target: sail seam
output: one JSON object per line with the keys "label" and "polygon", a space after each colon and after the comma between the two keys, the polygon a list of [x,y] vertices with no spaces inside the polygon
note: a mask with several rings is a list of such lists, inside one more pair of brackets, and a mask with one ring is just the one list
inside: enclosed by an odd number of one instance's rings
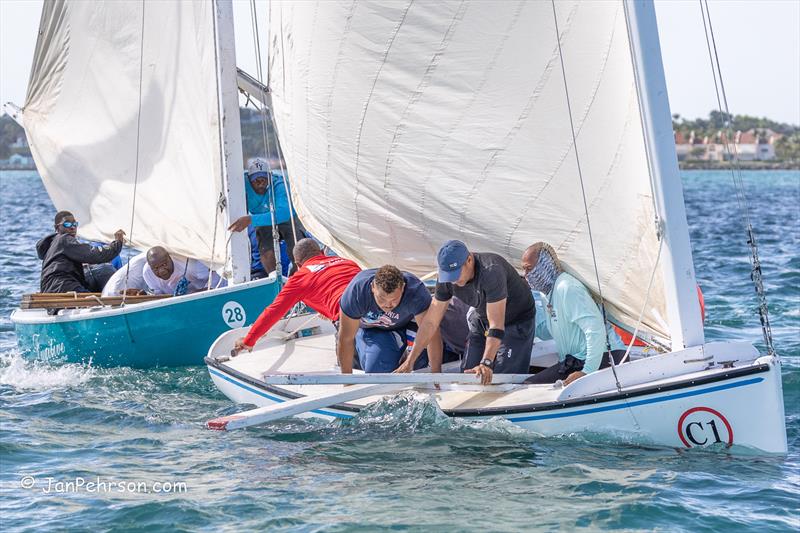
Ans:
{"label": "sail seam", "polygon": [[[468,111],[461,114],[458,119],[443,136],[428,172],[422,180],[422,186],[420,191],[419,206],[420,223],[418,227],[418,232],[423,240],[425,237],[425,231],[429,223],[425,205],[427,198],[427,186],[431,178],[442,153],[449,144],[450,140],[468,115]],[[501,53],[505,50],[505,46],[519,19],[522,10],[528,3],[524,0],[519,3],[513,15],[492,55],[475,90],[471,92],[471,97],[468,103],[464,106],[464,110],[470,110],[483,90],[490,78],[490,73],[494,71]]]}
{"label": "sail seam", "polygon": [[[463,228],[468,217],[469,206],[475,203],[472,200],[488,179],[488,172],[502,152],[504,152],[515,138],[530,115],[543,90],[550,78],[558,56],[556,47],[553,53],[537,83],[512,127],[508,131],[498,148],[493,149],[477,180],[474,181],[471,190],[466,196],[463,208],[459,212],[459,229]],[[506,244],[506,254],[510,250]]]}
{"label": "sail seam", "polygon": [[351,3],[350,10],[347,15],[342,37],[339,44],[339,47],[331,78],[330,91],[327,98],[326,127],[326,149],[324,183],[323,188],[325,201],[324,203],[328,220],[332,218],[331,207],[333,204],[330,200],[330,164],[332,148],[333,110],[334,97],[337,85],[339,72],[341,63],[344,57],[345,44],[348,40],[351,30],[352,22],[357,5],[355,0]]}
{"label": "sail seam", "polygon": [[360,195],[360,187],[359,172],[361,141],[366,117],[374,92],[395,40],[406,19],[414,0],[411,0],[406,7],[397,25],[394,29],[388,41],[379,65],[362,111],[356,141],[356,151],[354,177],[355,181],[354,209],[357,237],[360,242],[364,239],[361,234],[358,204],[358,199]]}
{"label": "sail seam", "polygon": [[399,118],[385,161],[383,190],[384,194],[384,202],[387,208],[384,218],[392,245],[391,249],[393,260],[397,260],[396,252],[399,248],[397,238],[397,234],[394,229],[394,225],[390,223],[390,212],[388,208],[390,204],[389,188],[390,182],[390,172],[395,156],[395,152],[399,145],[399,140],[405,129],[405,124],[412,107],[421,99],[425,89],[429,84],[440,62],[442,56],[451,42],[451,36],[459,22],[463,19],[466,8],[466,3],[462,1],[447,28],[437,49],[431,58],[427,67],[418,85],[411,95]]}
{"label": "sail seam", "polygon": [[[603,62],[599,70],[597,78],[592,88],[591,97],[584,109],[579,123],[577,129],[577,135],[580,136],[589,114],[596,100],[610,56],[616,33],[616,19],[617,15],[615,12],[615,18],[603,58]],[[505,244],[506,249],[509,249],[514,235],[527,215],[529,209],[532,203],[536,202],[550,185],[563,166],[573,146],[571,141],[568,149],[562,154],[551,175],[534,195],[528,198],[520,215],[510,231]],[[564,34],[568,34],[568,29],[571,25],[574,12],[568,18],[569,27],[565,29]],[[562,243],[562,245],[567,243],[569,236]],[[582,221],[578,221],[579,226]]]}

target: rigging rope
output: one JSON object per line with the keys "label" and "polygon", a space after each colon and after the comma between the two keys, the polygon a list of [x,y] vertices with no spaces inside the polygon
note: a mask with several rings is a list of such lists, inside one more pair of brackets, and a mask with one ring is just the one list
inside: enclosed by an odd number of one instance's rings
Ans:
{"label": "rigging rope", "polygon": [[621,387],[616,370],[616,366],[611,351],[607,325],[608,324],[597,263],[588,207],[577,142],[569,94],[564,60],[561,43],[556,9],[555,4],[555,0],[551,0],[552,9],[563,81],[566,101],[577,168],[581,189],[582,197],[586,218],[589,240],[597,286],[598,293],[600,300],[600,307],[602,312],[603,324],[606,341],[606,347],[611,368],[614,375],[618,391],[621,392]]}
{"label": "rigging rope", "polygon": [[733,181],[739,207],[744,223],[750,249],[751,279],[754,284],[758,300],[758,308],[764,341],[769,355],[775,355],[766,297],[763,282],[761,266],[755,234],[752,226],[737,147],[733,136],[732,117],[730,113],[709,9],[707,0],[699,0],[704,27],[706,42],[714,80],[718,109],[725,121],[725,134],[723,138],[723,145],[725,150],[732,162],[731,175]]}
{"label": "rigging rope", "polygon": [[[221,192],[216,206],[214,210],[215,214],[214,217],[214,227],[212,241],[211,258],[209,268],[210,273],[214,271],[214,261],[219,217],[224,213],[224,209],[226,205],[225,197],[224,193]],[[224,270],[228,259],[228,251],[229,249],[227,244],[230,242],[230,236],[226,245],[226,253],[223,265],[223,275],[225,274]],[[210,274],[207,285],[207,290],[211,289],[212,276]],[[220,213],[216,213],[218,209]]]}
{"label": "rigging rope", "polygon": [[[254,40],[257,56],[257,74],[260,85],[261,95],[262,133],[268,159],[272,151],[267,133],[266,118],[268,115],[270,123],[273,125],[273,132],[277,131],[275,126],[274,115],[271,108],[266,106],[266,94],[263,87],[267,88],[269,92],[270,74],[269,64],[267,70],[267,82],[265,86],[263,80],[263,68],[260,47],[260,38],[257,19],[257,13],[255,5],[255,0],[251,0],[251,17],[253,21],[254,36]],[[288,178],[285,167],[281,148],[279,143],[276,143],[275,157],[277,157],[289,208],[290,220],[293,236],[296,243],[299,239],[295,223],[295,216],[288,184]],[[271,28],[271,3],[270,1],[268,12],[268,25],[267,29],[268,47]],[[267,53],[269,58],[269,47]]]}
{"label": "rigging rope", "polygon": [[[251,25],[256,56],[256,73],[260,86],[261,95],[260,102],[262,139],[267,160],[271,160],[272,150],[267,129],[267,118],[266,93],[263,82],[263,67],[262,63],[256,5],[255,0],[251,0],[250,5]],[[275,217],[275,191],[272,173],[270,171],[269,182],[270,199],[269,197],[272,228],[273,246],[276,263],[276,276],[279,286],[282,285],[282,260],[280,246],[280,236]],[[296,238],[293,216],[291,222],[293,234]],[[285,184],[286,177],[282,169],[282,176]],[[287,200],[288,198],[288,187],[287,189]]]}
{"label": "rigging rope", "polygon": [[[131,210],[130,230],[128,241],[133,246],[133,234],[138,183],[139,172],[140,152],[141,117],[142,101],[143,69],[143,53],[145,18],[145,1],[142,0],[142,16],[140,46],[140,62],[138,92],[137,128],[136,141],[136,149],[134,183]],[[121,305],[124,306],[126,302],[130,268],[130,256],[126,265],[125,281]]]}
{"label": "rigging rope", "polygon": [[631,350],[636,340],[649,299],[655,276],[659,264],[664,241],[663,236],[659,236],[659,245],[656,260],[650,278],[645,296],[645,299],[638,318],[629,343],[626,348],[625,354],[620,361],[619,364],[624,363],[628,358]]}

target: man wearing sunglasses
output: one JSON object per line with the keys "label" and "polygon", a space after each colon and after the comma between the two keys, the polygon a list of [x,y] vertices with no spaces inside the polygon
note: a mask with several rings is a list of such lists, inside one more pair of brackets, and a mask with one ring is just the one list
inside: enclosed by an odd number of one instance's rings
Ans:
{"label": "man wearing sunglasses", "polygon": [[109,262],[121,252],[125,233],[121,229],[115,232],[115,241],[101,247],[97,247],[81,242],[76,238],[78,223],[69,211],[59,211],[55,217],[55,232],[39,241],[36,246],[38,257],[43,261],[40,288],[42,293],[92,292],[84,274],[84,264],[95,265]]}

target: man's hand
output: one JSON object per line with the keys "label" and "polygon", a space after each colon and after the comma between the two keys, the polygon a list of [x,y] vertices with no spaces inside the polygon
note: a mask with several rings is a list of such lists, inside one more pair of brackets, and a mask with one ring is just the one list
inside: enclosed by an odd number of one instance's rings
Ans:
{"label": "man's hand", "polygon": [[586,375],[584,372],[580,371],[576,371],[572,373],[563,381],[564,386],[568,385],[574,381]]}
{"label": "man's hand", "polygon": [[252,353],[253,347],[249,346],[244,343],[244,337],[236,339],[234,347],[231,352],[231,356],[236,357],[241,351],[245,350]]}
{"label": "man's hand", "polygon": [[133,288],[129,288],[124,291],[124,295],[130,296],[134,296],[147,295],[146,291],[138,289]]}
{"label": "man's hand", "polygon": [[480,376],[482,385],[487,385],[491,384],[493,375],[493,370],[487,366],[479,364],[471,369],[465,370],[465,373],[474,373]]}
{"label": "man's hand", "polygon": [[[405,358],[405,359],[393,373],[409,373],[413,371],[414,363],[409,356]],[[408,355],[408,352],[405,354]]]}
{"label": "man's hand", "polygon": [[252,221],[252,217],[250,215],[246,215],[239,218],[231,224],[228,231],[239,232],[245,230]]}
{"label": "man's hand", "polygon": [[120,242],[124,242],[124,240],[125,232],[121,229],[120,229],[115,232],[114,237],[115,235],[115,240]]}

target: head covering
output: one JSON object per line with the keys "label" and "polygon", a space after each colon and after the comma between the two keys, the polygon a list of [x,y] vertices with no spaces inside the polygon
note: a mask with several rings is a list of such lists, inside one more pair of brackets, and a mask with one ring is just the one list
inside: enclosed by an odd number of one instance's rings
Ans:
{"label": "head covering", "polygon": [[531,289],[547,294],[552,291],[555,281],[559,274],[560,270],[557,260],[551,253],[552,248],[548,247],[541,248],[536,265],[525,277]]}
{"label": "head covering", "polygon": [[248,167],[248,179],[252,181],[259,178],[269,178],[270,173],[270,169],[268,164],[266,160],[262,158],[254,158]]}
{"label": "head covering", "polygon": [[438,281],[444,283],[451,283],[457,281],[460,277],[462,268],[466,261],[469,255],[468,249],[463,242],[456,240],[449,240],[443,244],[438,253],[437,260],[439,269],[438,274]]}

